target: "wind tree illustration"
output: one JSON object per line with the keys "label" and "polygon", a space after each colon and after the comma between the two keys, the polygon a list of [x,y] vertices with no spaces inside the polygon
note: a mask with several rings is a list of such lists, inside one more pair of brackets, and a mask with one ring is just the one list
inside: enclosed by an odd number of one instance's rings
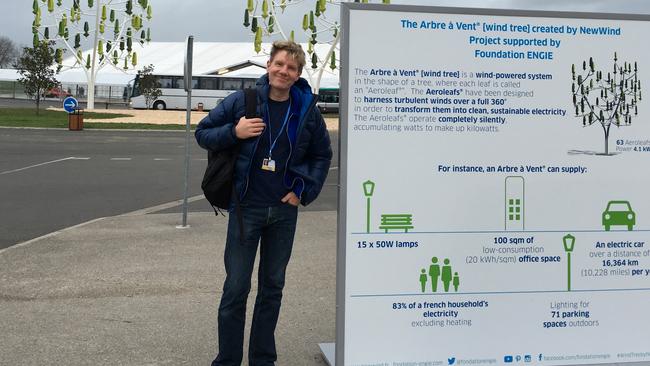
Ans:
{"label": "wind tree illustration", "polygon": [[572,63],[572,94],[576,117],[582,119],[582,126],[585,128],[598,123],[603,129],[605,140],[605,155],[609,155],[608,142],[612,125],[619,127],[631,126],[633,117],[638,116],[638,101],[642,100],[641,82],[638,78],[638,70],[637,63],[626,62],[620,63],[616,51],[613,59],[614,63],[612,69],[606,72],[597,69],[592,57],[582,62],[582,71],[576,71],[576,65]]}
{"label": "wind tree illustration", "polygon": [[[94,89],[97,72],[107,65],[124,70],[137,65],[137,54],[133,46],[138,43],[143,44],[151,40],[151,32],[144,24],[152,19],[152,8],[149,0],[33,0],[33,7],[34,20],[32,24],[33,41],[36,46],[42,39],[51,42],[56,46],[56,62],[65,69],[80,69],[84,71],[88,82],[87,109],[94,109]],[[63,65],[63,55],[66,50],[72,52],[74,65]],[[84,55],[82,50],[84,44],[91,50]]]}

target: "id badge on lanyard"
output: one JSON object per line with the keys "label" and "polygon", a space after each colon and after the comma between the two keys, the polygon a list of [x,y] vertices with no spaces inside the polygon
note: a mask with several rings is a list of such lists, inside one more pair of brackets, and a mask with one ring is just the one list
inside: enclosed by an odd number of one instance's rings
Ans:
{"label": "id badge on lanyard", "polygon": [[[275,160],[273,160],[272,156],[272,152],[278,140],[288,121],[291,108],[291,100],[290,98],[288,108],[282,125],[275,139],[272,142],[272,131],[269,127],[269,144],[270,144],[268,158],[263,159],[261,169],[266,171],[275,172],[276,170],[276,164]],[[267,104],[267,115],[269,119],[269,126],[270,126],[270,115]]]}
{"label": "id badge on lanyard", "polygon": [[276,168],[276,165],[274,159],[273,161],[270,157],[263,160],[261,169],[264,170],[268,171],[275,172]]}

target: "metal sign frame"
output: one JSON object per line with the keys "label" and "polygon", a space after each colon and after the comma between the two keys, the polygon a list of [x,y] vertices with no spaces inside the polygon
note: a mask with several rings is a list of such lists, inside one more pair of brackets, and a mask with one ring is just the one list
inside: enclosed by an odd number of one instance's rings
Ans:
{"label": "metal sign frame", "polygon": [[[341,46],[340,115],[339,142],[340,160],[337,244],[336,311],[336,330],[335,365],[344,365],[345,353],[346,277],[346,262],[347,212],[348,206],[346,201],[349,189],[357,189],[358,187],[348,188],[348,128],[350,100],[350,82],[352,74],[349,61],[351,55],[349,30],[350,26],[351,12],[359,11],[378,12],[398,12],[444,14],[467,15],[517,16],[526,17],[587,19],[602,20],[650,21],[650,15],[638,14],[597,13],[581,12],[526,11],[522,10],[465,8],[420,6],[341,3],[341,24],[342,33]],[[646,363],[627,363],[631,365],[637,364],[641,365]],[[389,47],[385,45],[376,47]]]}

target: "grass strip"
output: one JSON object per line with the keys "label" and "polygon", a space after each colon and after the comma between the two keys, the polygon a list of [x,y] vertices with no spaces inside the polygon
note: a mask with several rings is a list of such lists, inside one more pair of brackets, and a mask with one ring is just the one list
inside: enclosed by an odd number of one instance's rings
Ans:
{"label": "grass strip", "polygon": [[[49,128],[68,128],[68,113],[63,111],[41,110],[39,116],[34,109],[16,108],[2,108],[0,111],[0,126],[5,127],[26,127]],[[83,129],[138,129],[161,130],[185,130],[185,124],[163,124],[141,123],[122,123],[100,122],[84,122]],[[124,117],[131,117],[133,115],[96,112],[84,112],[84,119],[110,119]]]}

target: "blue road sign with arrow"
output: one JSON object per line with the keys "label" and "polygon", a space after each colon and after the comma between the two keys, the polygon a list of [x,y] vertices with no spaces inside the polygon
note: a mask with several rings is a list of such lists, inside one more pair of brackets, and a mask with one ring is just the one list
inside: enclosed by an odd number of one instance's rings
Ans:
{"label": "blue road sign with arrow", "polygon": [[63,103],[63,107],[65,111],[69,113],[73,113],[77,108],[79,104],[77,100],[73,97],[68,97],[64,99]]}

